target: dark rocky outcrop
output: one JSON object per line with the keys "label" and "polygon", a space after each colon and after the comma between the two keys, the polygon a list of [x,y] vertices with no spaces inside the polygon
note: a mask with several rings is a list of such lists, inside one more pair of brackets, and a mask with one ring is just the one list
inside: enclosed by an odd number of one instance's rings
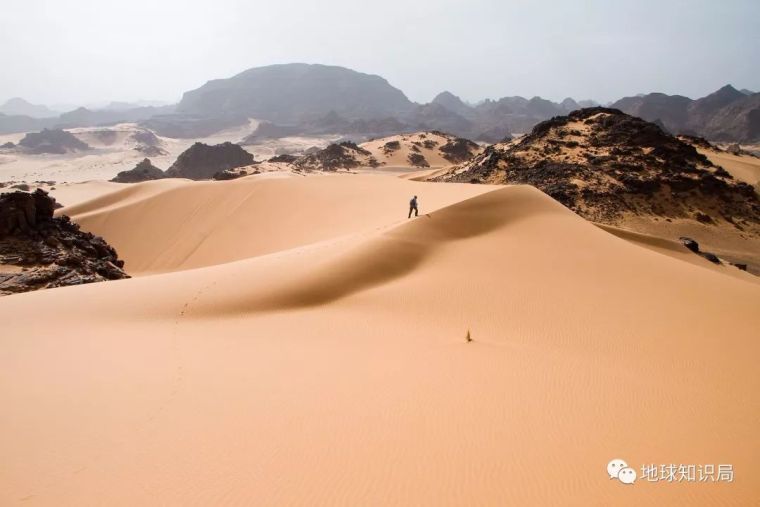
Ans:
{"label": "dark rocky outcrop", "polygon": [[282,163],[292,163],[294,162],[299,158],[295,155],[289,154],[281,154],[270,158],[267,162]]}
{"label": "dark rocky outcrop", "polygon": [[[679,240],[687,249],[696,254],[715,264],[722,264],[721,260],[714,254],[709,252],[705,252],[700,249],[698,242],[688,237],[680,237]],[[744,271],[748,270],[747,269],[747,265],[742,263],[729,263]]]}
{"label": "dark rocky outcrop", "polygon": [[439,148],[442,155],[445,159],[454,164],[461,163],[468,160],[473,157],[474,153],[478,150],[479,146],[475,143],[465,138],[455,138]]}
{"label": "dark rocky outcrop", "polygon": [[429,164],[425,157],[420,153],[415,153],[413,152],[408,155],[408,161],[412,166],[419,167],[429,167]]}
{"label": "dark rocky outcrop", "polygon": [[753,235],[760,235],[760,203],[752,186],[734,180],[729,173],[714,164],[692,146],[668,134],[656,125],[614,109],[597,107],[584,109],[540,123],[528,135],[516,142],[493,145],[470,161],[437,178],[441,181],[496,183],[523,183],[533,185],[588,219],[613,225],[628,214],[690,219],[709,225],[722,224]]}
{"label": "dark rocky outcrop", "polygon": [[254,164],[254,157],[238,145],[228,142],[212,146],[197,142],[181,154],[174,163],[166,172],[166,177],[186,178],[196,180],[211,179],[218,172]]}
{"label": "dark rocky outcrop", "polygon": [[118,259],[116,251],[101,238],[83,231],[66,216],[53,217],[56,201],[39,188],[34,193],[16,192],[0,195],[0,296],[40,289],[128,278],[123,269],[124,263]]}
{"label": "dark rocky outcrop", "polygon": [[147,158],[145,158],[132,169],[130,170],[120,172],[112,179],[109,181],[120,183],[135,183],[145,181],[161,179],[166,178],[166,174],[160,169],[152,165],[151,161]]}
{"label": "dark rocky outcrop", "polygon": [[300,169],[310,170],[335,171],[339,169],[350,169],[365,165],[372,165],[372,160],[371,153],[352,142],[347,141],[337,144],[332,144],[323,149],[311,154],[300,157],[294,162],[294,166]]}
{"label": "dark rocky outcrop", "polygon": [[225,181],[237,179],[242,177],[260,173],[259,169],[254,169],[250,171],[246,169],[242,168],[236,168],[217,172],[213,177],[214,180],[221,181]]}
{"label": "dark rocky outcrop", "polygon": [[30,133],[20,140],[18,144],[25,152],[32,154],[62,154],[87,150],[91,148],[85,143],[81,141],[72,134],[64,130],[58,129],[51,130],[45,129],[40,132],[34,133]]}

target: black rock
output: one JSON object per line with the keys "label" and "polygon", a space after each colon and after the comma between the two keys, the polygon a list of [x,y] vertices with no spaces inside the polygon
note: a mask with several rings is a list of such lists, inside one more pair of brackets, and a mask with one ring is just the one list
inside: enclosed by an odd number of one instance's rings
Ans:
{"label": "black rock", "polygon": [[238,145],[227,142],[212,146],[197,142],[179,156],[175,162],[166,172],[166,177],[186,178],[195,180],[212,179],[216,173],[227,170],[254,164],[254,157]]}
{"label": "black rock", "polygon": [[132,169],[130,170],[120,172],[112,179],[109,181],[121,183],[133,183],[152,180],[162,179],[166,177],[166,174],[160,169],[152,165],[151,161],[147,158],[145,158]]}
{"label": "black rock", "polygon": [[690,238],[686,237],[683,237],[679,238],[682,244],[688,249],[695,253],[699,253],[699,246],[698,242]]}
{"label": "black rock", "polygon": [[129,277],[122,269],[123,261],[119,260],[115,250],[101,238],[82,231],[67,216],[53,217],[53,211],[56,206],[55,200],[39,188],[34,193],[16,192],[0,195],[0,263],[26,267],[24,272],[0,272],[0,296],[39,289],[124,278]]}

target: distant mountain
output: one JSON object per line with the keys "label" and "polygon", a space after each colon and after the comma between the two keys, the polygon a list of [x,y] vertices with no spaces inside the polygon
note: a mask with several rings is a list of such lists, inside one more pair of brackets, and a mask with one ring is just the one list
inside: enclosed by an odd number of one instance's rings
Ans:
{"label": "distant mountain", "polygon": [[760,92],[731,103],[717,111],[707,122],[701,133],[705,137],[717,141],[738,142],[755,142],[760,140]]}
{"label": "distant mountain", "polygon": [[565,111],[570,112],[580,108],[579,104],[573,99],[569,97],[566,97],[560,104],[560,105]]}
{"label": "distant mountain", "polygon": [[113,101],[102,107],[95,107],[89,108],[95,110],[118,111],[125,111],[133,109],[148,107],[154,107],[159,108],[172,105],[170,103],[162,101],[150,100],[140,100],[135,102]]}
{"label": "distant mountain", "polygon": [[760,140],[760,100],[757,94],[748,95],[729,84],[711,94],[696,100],[681,96],[656,93],[633,97],[627,97],[613,103],[611,107],[652,122],[661,122],[670,133],[678,134],[697,135],[715,140],[748,142]]}
{"label": "distant mountain", "polygon": [[243,115],[282,124],[302,123],[325,115],[332,111],[349,120],[405,115],[414,108],[414,104],[400,91],[379,76],[360,73],[343,67],[297,63],[252,68],[230,78],[210,81],[199,88],[185,93],[177,108],[179,113],[211,117],[221,117],[229,115]]}
{"label": "distant mountain", "polygon": [[699,132],[718,111],[732,103],[741,99],[748,97],[730,85],[726,85],[717,91],[702,98],[691,102],[688,107],[688,116],[686,128],[695,132]]}
{"label": "distant mountain", "polygon": [[474,111],[473,107],[465,103],[457,96],[447,91],[439,93],[432,101],[431,104],[435,104],[440,105],[453,112],[461,116],[466,117],[471,116]]}
{"label": "distant mountain", "polygon": [[687,97],[676,95],[671,96],[661,93],[651,93],[641,96],[627,97],[614,102],[610,107],[638,117],[648,121],[660,121],[670,132],[679,133],[683,130],[688,120],[688,109],[693,100]]}
{"label": "distant mountain", "polygon": [[8,100],[4,104],[0,105],[0,113],[11,116],[27,116],[33,118],[46,118],[58,116],[58,113],[43,105],[38,105],[32,104],[21,98],[17,97]]}
{"label": "distant mountain", "polygon": [[58,119],[58,124],[64,126],[71,127],[96,126],[113,124],[125,122],[137,122],[151,118],[158,115],[172,113],[175,106],[163,106],[161,107],[141,107],[123,110],[92,110],[82,107],[75,110],[60,115]]}
{"label": "distant mountain", "polygon": [[751,91],[745,88],[746,89],[741,89],[740,92],[746,95],[752,95],[756,93],[756,92]]}
{"label": "distant mountain", "polygon": [[21,115],[7,115],[0,113],[0,134],[37,131],[52,126],[55,120],[56,119],[38,118],[33,118],[29,116]]}

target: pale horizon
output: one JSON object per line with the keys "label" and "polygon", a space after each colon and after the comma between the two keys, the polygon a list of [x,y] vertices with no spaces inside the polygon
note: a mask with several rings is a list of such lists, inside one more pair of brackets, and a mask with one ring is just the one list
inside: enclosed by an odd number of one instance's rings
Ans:
{"label": "pale horizon", "polygon": [[409,4],[393,1],[372,10],[348,1],[334,2],[330,9],[300,1],[254,6],[235,0],[223,0],[213,3],[168,1],[157,4],[138,0],[125,9],[88,0],[76,0],[62,4],[34,0],[15,6],[0,19],[0,44],[9,50],[4,56],[6,79],[0,82],[0,103],[15,97],[52,107],[104,104],[113,101],[153,100],[176,103],[185,91],[197,88],[209,80],[230,77],[251,67],[297,62],[336,65],[383,77],[417,103],[427,103],[441,91],[449,91],[469,102],[508,96],[541,97],[554,101],[591,99],[604,103],[627,96],[655,92],[699,98],[727,85],[760,92],[760,74],[754,64],[760,60],[760,38],[753,24],[760,16],[760,3],[738,0],[714,6],[711,2],[643,1],[634,5],[594,1],[583,7],[557,0],[537,6],[523,1],[496,2],[480,0],[463,7],[452,1]]}

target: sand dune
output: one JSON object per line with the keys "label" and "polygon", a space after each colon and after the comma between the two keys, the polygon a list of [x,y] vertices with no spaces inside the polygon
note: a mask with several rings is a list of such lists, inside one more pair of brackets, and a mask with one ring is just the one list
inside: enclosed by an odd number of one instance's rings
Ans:
{"label": "sand dune", "polygon": [[713,150],[698,149],[698,151],[704,154],[714,163],[721,166],[725,169],[735,178],[755,186],[758,190],[760,183],[760,158],[748,155],[736,155],[726,152],[720,152]]}
{"label": "sand dune", "polygon": [[[445,159],[440,148],[456,138],[450,135],[432,132],[420,132],[408,134],[402,134],[384,137],[363,143],[360,146],[372,153],[376,160],[388,167],[411,167],[409,157],[413,152],[423,156],[428,164],[432,167],[452,166],[455,162]],[[386,145],[397,141],[399,147],[392,150],[387,149]],[[483,148],[473,150],[474,155],[479,153]]]}
{"label": "sand dune", "polygon": [[[180,183],[172,188],[144,184],[77,207],[79,220],[112,234],[136,265],[169,270],[206,263],[208,267],[107,283],[28,293],[1,299],[0,416],[0,504],[53,505],[675,505],[750,505],[760,494],[753,472],[760,447],[756,434],[760,389],[756,372],[759,285],[634,245],[591,225],[531,187],[496,187],[423,184],[380,176],[340,176],[218,183]],[[606,478],[605,465],[615,456],[633,463],[732,463],[738,475],[732,484],[662,484],[639,481],[629,488]],[[154,251],[120,231],[123,223],[149,211],[160,224],[140,231],[146,244],[171,236]],[[432,212],[413,221],[398,218],[397,200],[417,188]],[[199,240],[192,234],[212,236],[220,254],[186,255]],[[187,229],[175,214],[197,224]]]}
{"label": "sand dune", "polygon": [[227,182],[192,182],[185,180],[163,180],[128,186],[121,190],[63,210],[87,230],[104,237],[114,246],[131,274],[170,271],[206,266],[274,252],[362,231],[370,231],[407,219],[407,204],[412,195],[419,194],[423,214],[467,197],[490,191],[495,187],[466,185],[430,185],[383,176],[362,174],[347,176],[326,175],[307,178],[287,175],[281,178],[253,176]]}

